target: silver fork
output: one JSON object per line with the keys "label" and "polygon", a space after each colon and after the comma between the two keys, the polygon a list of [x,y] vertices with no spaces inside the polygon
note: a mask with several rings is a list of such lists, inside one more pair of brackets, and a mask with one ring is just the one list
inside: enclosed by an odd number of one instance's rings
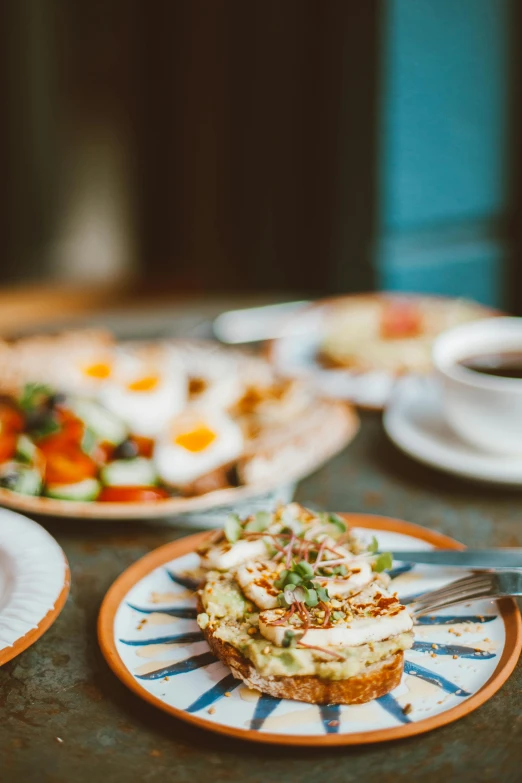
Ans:
{"label": "silver fork", "polygon": [[417,599],[412,605],[412,614],[414,618],[426,614],[430,614],[450,606],[482,598],[498,598],[508,596],[522,596],[522,570],[514,571],[503,570],[494,572],[479,572],[453,582],[441,588],[428,592]]}

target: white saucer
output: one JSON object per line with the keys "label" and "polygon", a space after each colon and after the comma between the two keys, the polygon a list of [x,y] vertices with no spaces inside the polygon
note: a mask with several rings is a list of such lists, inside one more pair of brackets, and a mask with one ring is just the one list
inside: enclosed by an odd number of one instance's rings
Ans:
{"label": "white saucer", "polygon": [[7,509],[0,509],[0,665],[10,660],[36,641],[52,624],[62,609],[69,591],[69,568],[62,549],[46,530],[30,519]]}
{"label": "white saucer", "polygon": [[383,420],[386,432],[393,442],[404,452],[423,463],[444,471],[470,479],[522,487],[522,456],[504,456],[482,451],[465,442],[451,430],[444,418],[439,390],[436,380],[432,378],[408,377],[400,381],[396,386]]}

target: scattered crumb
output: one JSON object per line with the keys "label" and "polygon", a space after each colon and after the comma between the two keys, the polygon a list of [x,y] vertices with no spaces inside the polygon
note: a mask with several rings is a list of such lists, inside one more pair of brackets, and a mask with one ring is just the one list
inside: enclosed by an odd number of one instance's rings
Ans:
{"label": "scattered crumb", "polygon": [[413,708],[411,703],[407,703],[403,708],[402,711],[404,715],[408,715],[412,710]]}
{"label": "scattered crumb", "polygon": [[430,653],[430,655],[432,658],[436,658],[437,657],[435,653]]}
{"label": "scattered crumb", "polygon": [[328,726],[333,727],[339,726],[340,722],[339,720],[332,720],[328,722]]}
{"label": "scattered crumb", "polygon": [[435,643],[434,642],[431,646],[433,647],[431,648],[435,650],[438,649],[438,645]]}
{"label": "scattered crumb", "polygon": [[65,741],[62,738],[58,737],[56,737],[56,741],[59,743],[63,743]]}
{"label": "scattered crumb", "polygon": [[152,750],[151,750],[149,755],[153,757],[157,757],[161,756],[161,752],[159,750],[155,749],[154,749]]}
{"label": "scattered crumb", "polygon": [[230,697],[231,695],[231,693],[227,691],[227,692],[224,693],[225,698],[226,697]]}
{"label": "scattered crumb", "polygon": [[214,714],[216,710],[213,706],[209,708],[208,711],[209,714]]}
{"label": "scattered crumb", "polygon": [[480,615],[478,617],[480,621],[480,622],[484,622],[484,616]]}
{"label": "scattered crumb", "polygon": [[486,637],[483,641],[486,643],[491,643],[491,640],[490,639]]}
{"label": "scattered crumb", "polygon": [[256,634],[256,628],[254,627],[252,627],[248,629],[248,634],[251,635],[251,636]]}
{"label": "scattered crumb", "polygon": [[458,655],[456,654],[455,653],[452,657],[454,658],[452,659],[458,659]]}
{"label": "scattered crumb", "polygon": [[168,681],[169,679],[168,675],[167,677],[166,675],[164,678],[164,681]]}

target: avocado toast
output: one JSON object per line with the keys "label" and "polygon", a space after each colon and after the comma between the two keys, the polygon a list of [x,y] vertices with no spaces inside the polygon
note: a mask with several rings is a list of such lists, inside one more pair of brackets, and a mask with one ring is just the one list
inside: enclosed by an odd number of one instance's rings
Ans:
{"label": "avocado toast", "polygon": [[198,599],[198,623],[214,653],[248,686],[273,696],[315,703],[362,703],[386,694],[399,684],[403,669],[404,651],[413,644],[412,619],[395,594],[388,590],[389,577],[383,571],[392,564],[388,553],[379,554],[377,541],[364,542],[354,535],[338,515],[311,511],[292,502],[273,513],[261,512],[244,520],[232,515],[227,519],[224,533],[215,534],[199,552],[205,577]]}

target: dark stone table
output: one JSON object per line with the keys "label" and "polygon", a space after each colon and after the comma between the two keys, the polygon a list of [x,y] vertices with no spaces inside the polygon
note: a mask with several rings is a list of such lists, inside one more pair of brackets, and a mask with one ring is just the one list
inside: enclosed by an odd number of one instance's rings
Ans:
{"label": "dark stone table", "polygon": [[[138,557],[187,531],[179,528],[144,524],[53,521],[42,520],[67,553],[72,570],[72,592],[64,610],[52,628],[35,645],[0,669],[0,783],[60,783],[158,781],[226,783],[344,783],[377,780],[381,783],[461,781],[511,783],[522,781],[522,666],[520,662],[510,680],[489,702],[462,720],[424,735],[391,743],[354,748],[320,750],[275,748],[227,739],[187,725],[151,707],[127,690],[109,670],[99,651],[96,639],[96,619],[102,597],[115,578]],[[356,441],[328,465],[298,486],[297,499],[337,511],[362,511],[400,517],[440,531],[473,546],[522,546],[522,502],[521,493],[467,484],[422,467],[399,453],[385,438],[378,415],[366,415]]]}

